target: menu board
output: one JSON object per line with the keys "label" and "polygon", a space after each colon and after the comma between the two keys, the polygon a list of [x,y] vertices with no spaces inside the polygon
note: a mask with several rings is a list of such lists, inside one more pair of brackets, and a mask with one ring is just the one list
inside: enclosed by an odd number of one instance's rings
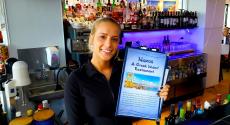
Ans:
{"label": "menu board", "polygon": [[167,64],[167,55],[163,53],[139,49],[131,48],[127,48],[123,66],[122,76],[119,93],[116,112],[116,116],[124,116],[141,118],[148,119],[159,119],[160,117],[162,105],[162,99],[157,94],[163,84],[166,64]]}

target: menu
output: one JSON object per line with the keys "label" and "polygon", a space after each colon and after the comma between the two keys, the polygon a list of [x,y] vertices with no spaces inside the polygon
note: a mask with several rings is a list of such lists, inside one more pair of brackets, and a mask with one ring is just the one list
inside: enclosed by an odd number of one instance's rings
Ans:
{"label": "menu", "polygon": [[167,54],[157,52],[140,49],[131,48],[127,48],[123,66],[122,76],[117,105],[116,112],[116,116],[124,116],[141,118],[148,119],[159,119],[161,114],[162,104],[163,100],[157,94],[164,82],[164,77],[167,61]]}

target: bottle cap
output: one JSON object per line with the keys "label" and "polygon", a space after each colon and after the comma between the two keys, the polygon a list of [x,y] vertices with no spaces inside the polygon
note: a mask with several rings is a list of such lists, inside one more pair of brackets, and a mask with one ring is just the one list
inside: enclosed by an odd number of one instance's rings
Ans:
{"label": "bottle cap", "polygon": [[33,110],[32,109],[28,109],[26,112],[28,117],[33,115]]}
{"label": "bottle cap", "polygon": [[211,104],[207,101],[205,101],[204,104],[204,109],[208,110],[211,106]]}
{"label": "bottle cap", "polygon": [[43,108],[48,108],[48,100],[43,100],[42,103]]}
{"label": "bottle cap", "polygon": [[22,115],[21,111],[17,111],[16,113],[16,117],[21,117]]}
{"label": "bottle cap", "polygon": [[40,110],[44,109],[43,108],[43,105],[41,104],[39,104],[37,109]]}

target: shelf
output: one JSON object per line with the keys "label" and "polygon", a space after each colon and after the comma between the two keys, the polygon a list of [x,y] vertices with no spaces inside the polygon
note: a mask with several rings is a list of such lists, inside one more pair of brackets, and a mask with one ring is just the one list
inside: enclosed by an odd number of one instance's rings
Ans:
{"label": "shelf", "polygon": [[122,32],[144,32],[157,31],[171,30],[187,29],[193,29],[197,27],[182,27],[180,28],[162,28],[148,29],[136,29],[126,30],[122,30]]}
{"label": "shelf", "polygon": [[206,53],[198,52],[194,52],[192,53],[187,53],[176,55],[170,56],[168,57],[169,61],[176,60],[180,59],[193,57],[200,56]]}
{"label": "shelf", "polygon": [[178,79],[166,82],[170,85],[177,85],[185,83],[188,81],[199,79],[206,77],[207,73],[202,73],[198,75],[193,75],[186,78]]}

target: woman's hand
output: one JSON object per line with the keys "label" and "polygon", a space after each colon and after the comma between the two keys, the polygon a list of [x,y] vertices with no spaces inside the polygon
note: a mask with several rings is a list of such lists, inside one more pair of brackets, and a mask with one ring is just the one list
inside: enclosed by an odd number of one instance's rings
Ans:
{"label": "woman's hand", "polygon": [[168,85],[164,85],[159,92],[158,95],[165,100],[167,99],[168,93],[170,86]]}

